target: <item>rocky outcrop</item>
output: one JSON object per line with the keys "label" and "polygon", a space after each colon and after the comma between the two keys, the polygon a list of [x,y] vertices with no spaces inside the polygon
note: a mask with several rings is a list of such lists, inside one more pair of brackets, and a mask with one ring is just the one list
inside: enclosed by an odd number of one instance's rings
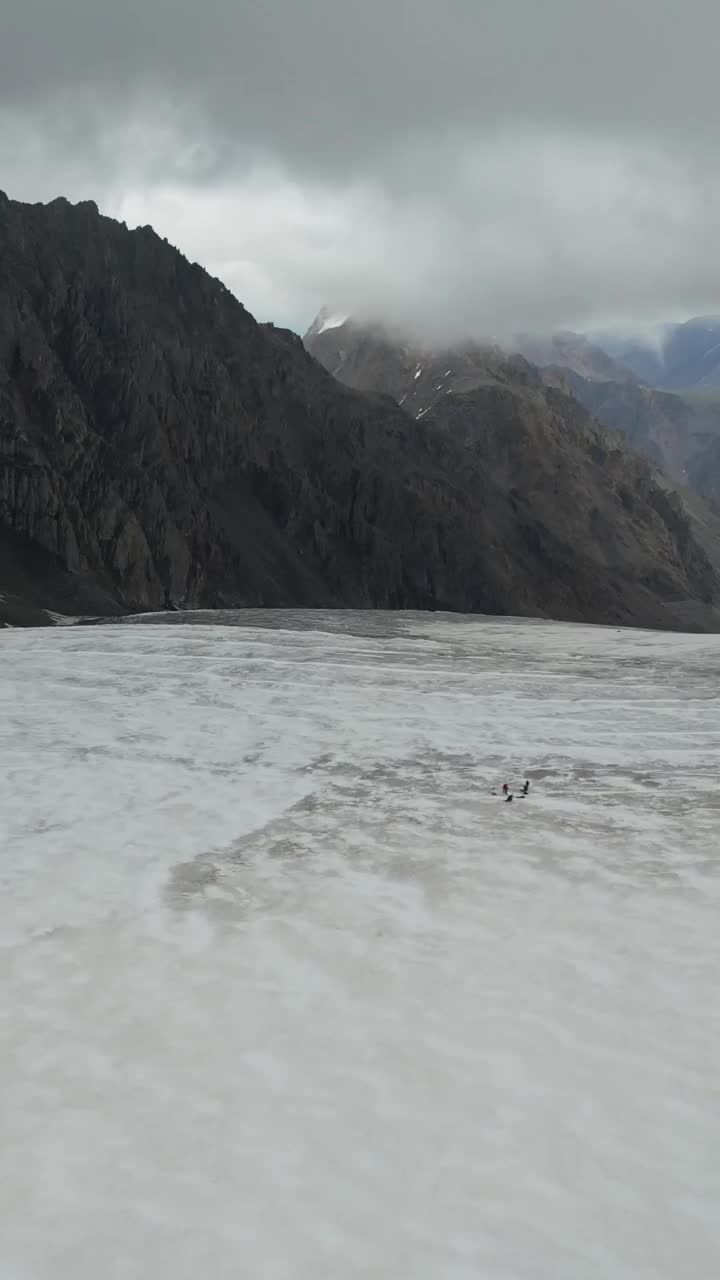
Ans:
{"label": "rocky outcrop", "polygon": [[[228,291],[147,228],[134,231],[101,216],[93,204],[26,206],[0,197],[0,592],[2,609],[26,610],[25,621],[38,607],[85,613],[178,607],[309,605],[517,612],[661,625],[713,625],[714,571],[680,511],[662,503],[650,470],[583,421],[572,423],[567,403],[554,404],[527,362],[486,356],[487,396],[474,407],[472,431],[465,422],[468,400],[452,423],[441,412],[408,414],[387,394],[364,394],[337,383],[289,332],[257,324]],[[478,395],[469,372],[455,393]]]}

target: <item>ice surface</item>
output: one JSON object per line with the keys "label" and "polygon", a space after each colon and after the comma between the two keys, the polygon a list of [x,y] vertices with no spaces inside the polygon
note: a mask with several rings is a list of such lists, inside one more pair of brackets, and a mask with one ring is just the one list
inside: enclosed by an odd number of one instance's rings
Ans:
{"label": "ice surface", "polygon": [[[122,625],[0,634],[2,1041],[0,1045],[0,1276],[5,1280],[369,1280],[709,1280],[720,1273],[719,725],[719,639],[525,623],[415,616],[248,614],[239,625]],[[531,798],[505,805],[490,788],[531,777]]]}

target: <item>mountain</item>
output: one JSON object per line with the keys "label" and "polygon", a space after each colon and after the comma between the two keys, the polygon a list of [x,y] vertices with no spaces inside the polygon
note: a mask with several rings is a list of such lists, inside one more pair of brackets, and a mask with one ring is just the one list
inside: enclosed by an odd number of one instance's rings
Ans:
{"label": "mountain", "polygon": [[[658,515],[686,539],[700,545],[717,566],[720,551],[720,520],[698,502],[681,499],[669,484],[625,445],[619,436],[602,431],[564,384],[553,386],[520,355],[510,356],[493,347],[470,343],[446,351],[428,350],[398,337],[377,325],[361,325],[345,319],[335,324],[315,323],[304,337],[308,348],[338,378],[351,387],[390,394],[419,424],[437,426],[464,445],[482,475],[484,505],[492,505],[491,537],[498,562],[508,555],[514,563],[524,563],[531,547],[536,558],[533,588],[552,600],[550,610],[563,607],[563,587],[568,582],[585,607],[622,563],[624,575],[638,553],[638,538],[648,550],[647,533]],[[630,570],[634,580],[657,586],[655,570],[647,577]],[[667,566],[668,544],[658,559]]]}
{"label": "mountain", "polygon": [[[543,383],[526,361],[471,347],[450,372],[412,369],[406,393],[428,397],[412,417],[388,394],[367,394],[338,383],[290,332],[257,324],[228,290],[147,228],[132,230],[100,215],[92,203],[23,206],[0,195],[0,620],[19,622],[48,617],[46,611],[111,614],[129,610],[254,605],[381,607],[512,613],[660,626],[718,627],[717,575],[686,508],[631,451],[601,433],[575,401]],[[315,340],[346,341],[347,323],[326,327]],[[456,414],[440,403],[451,387]]]}
{"label": "mountain", "polygon": [[[635,448],[664,470],[679,485],[688,485],[720,508],[720,397],[711,394],[667,392],[644,384],[637,375],[580,334],[562,333],[546,339],[518,339],[516,346],[532,361],[544,369],[546,379],[553,384],[563,382],[598,421],[611,430],[621,431]],[[646,349],[643,354],[649,359],[651,355]]]}
{"label": "mountain", "polygon": [[680,324],[668,324],[660,327],[652,342],[635,337],[625,338],[607,334],[595,335],[593,341],[611,357],[621,363],[642,381],[650,386],[674,391],[703,390],[709,391],[720,390],[720,316],[697,317]]}
{"label": "mountain", "polygon": [[652,460],[680,485],[688,485],[720,508],[720,404],[700,397],[660,391],[630,380],[620,382],[592,380],[578,376],[573,370],[558,370],[564,376],[583,405],[606,427],[623,432],[634,447]]}
{"label": "mountain", "polygon": [[170,607],[297,604],[502,610],[513,600],[485,571],[485,550],[475,537],[476,501],[470,482],[462,482],[462,449],[433,431],[419,431],[392,402],[352,394],[329,377],[292,334],[256,323],[227,290],[146,228],[133,232],[99,215],[94,205],[25,206],[0,200],[0,586],[6,618],[32,621],[41,609],[105,613]]}
{"label": "mountain", "polygon": [[637,382],[633,372],[598,346],[593,344],[583,335],[566,330],[548,337],[518,336],[513,345],[514,349],[523,355],[532,363],[538,366],[557,366],[570,369],[577,375],[589,381],[632,383]]}
{"label": "mountain", "polygon": [[[720,396],[708,391],[680,393],[663,391],[642,382],[639,376],[583,335],[568,331],[545,337],[518,336],[511,347],[543,370],[545,382],[572,392],[599,423],[612,431],[622,431],[634,448],[664,470],[679,486],[689,486],[720,510]],[[623,343],[607,338],[609,348],[620,352]],[[647,348],[642,348],[643,358],[656,359]],[[320,335],[311,334],[311,346]]]}
{"label": "mountain", "polygon": [[[566,331],[548,337],[518,336],[512,344],[513,351],[544,370],[547,381],[572,392],[601,425],[624,434],[632,445],[681,486],[689,486],[720,509],[720,399],[707,392],[682,394],[658,390],[642,383],[639,376],[582,334]],[[424,360],[425,381],[413,382],[409,391],[396,371],[388,382],[388,370],[379,349],[370,361],[366,345],[373,335],[381,343],[383,331],[364,328],[343,359],[340,349],[347,329],[347,316],[323,311],[305,339],[308,346],[344,382],[365,389],[383,389],[403,403],[410,412],[417,406],[425,410],[433,395],[432,378],[441,371]],[[496,349],[468,343],[438,361],[455,363],[455,387],[462,372],[464,387],[475,385],[481,368],[486,379],[492,365],[496,378],[502,366],[507,371],[507,355]],[[408,361],[424,358],[408,349]]]}
{"label": "mountain", "polygon": [[416,420],[421,420],[442,396],[470,391],[481,384],[510,383],[519,385],[528,380],[536,380],[536,374],[522,355],[509,355],[496,346],[467,342],[444,352],[428,350],[407,341],[378,324],[358,324],[348,318],[337,317],[334,322],[328,323],[327,312],[323,311],[304,337],[305,346],[333,376],[345,385],[359,391],[380,393],[392,397]]}

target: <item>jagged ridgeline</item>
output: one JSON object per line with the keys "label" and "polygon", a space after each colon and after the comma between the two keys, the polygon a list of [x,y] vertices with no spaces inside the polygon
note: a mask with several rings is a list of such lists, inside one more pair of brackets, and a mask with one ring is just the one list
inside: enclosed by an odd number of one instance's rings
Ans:
{"label": "jagged ridgeline", "polygon": [[[522,614],[646,625],[715,628],[717,579],[710,540],[698,537],[696,517],[648,464],[598,427],[570,394],[546,386],[528,362],[495,354],[489,376],[443,387],[421,413],[409,413],[382,381],[383,393],[341,385],[291,332],[257,324],[225,287],[147,228],[133,231],[100,215],[93,204],[22,205],[0,196],[0,609],[7,621],[37,621],[41,609],[89,613],[195,606],[294,605],[434,609]],[[347,325],[325,331],[337,340]]]}

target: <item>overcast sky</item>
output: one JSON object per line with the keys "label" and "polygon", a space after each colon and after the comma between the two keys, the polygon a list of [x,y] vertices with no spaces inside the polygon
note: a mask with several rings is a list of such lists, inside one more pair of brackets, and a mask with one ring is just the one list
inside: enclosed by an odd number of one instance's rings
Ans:
{"label": "overcast sky", "polygon": [[16,199],[94,198],[104,212],[155,228],[222,278],[257,316],[304,329],[322,303],[380,315],[446,336],[592,326],[612,321],[671,318],[720,309],[720,145],[719,0],[314,0],[44,0],[7,1],[0,24],[0,186]]}

